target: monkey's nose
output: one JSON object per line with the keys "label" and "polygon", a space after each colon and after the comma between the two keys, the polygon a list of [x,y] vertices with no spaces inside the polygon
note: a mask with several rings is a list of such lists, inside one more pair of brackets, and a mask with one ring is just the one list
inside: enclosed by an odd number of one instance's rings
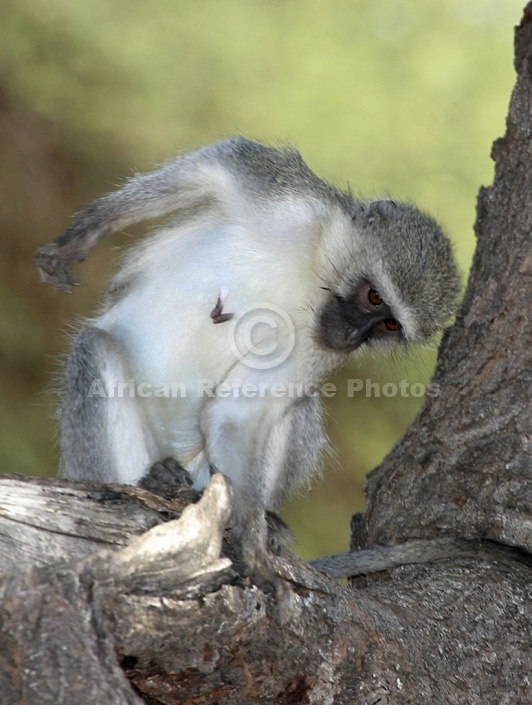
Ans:
{"label": "monkey's nose", "polygon": [[353,350],[359,347],[363,342],[369,338],[373,329],[376,324],[373,317],[355,328],[350,328],[346,329],[346,340],[350,348]]}

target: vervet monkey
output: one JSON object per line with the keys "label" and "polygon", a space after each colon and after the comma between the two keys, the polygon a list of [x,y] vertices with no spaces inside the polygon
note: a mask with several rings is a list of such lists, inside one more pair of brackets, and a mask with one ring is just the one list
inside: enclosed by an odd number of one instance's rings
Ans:
{"label": "vervet monkey", "polygon": [[269,572],[267,511],[271,525],[287,494],[307,483],[318,470],[326,444],[319,387],[332,372],[361,352],[380,352],[428,342],[454,314],[460,286],[450,242],[434,220],[411,205],[387,200],[363,201],[320,180],[293,149],[276,149],[240,137],[191,152],[154,172],[135,177],[122,188],[91,203],[60,238],[38,251],[37,262],[44,280],[68,291],[77,282],[69,270],[103,237],[138,221],[177,212],[175,219],[131,250],[113,281],[101,311],[75,339],[65,372],[61,416],[61,474],[69,478],[138,484],[156,463],[171,472],[182,464],[198,490],[207,485],[213,467],[231,479],[234,495],[232,530],[241,542],[243,563],[254,576]]}

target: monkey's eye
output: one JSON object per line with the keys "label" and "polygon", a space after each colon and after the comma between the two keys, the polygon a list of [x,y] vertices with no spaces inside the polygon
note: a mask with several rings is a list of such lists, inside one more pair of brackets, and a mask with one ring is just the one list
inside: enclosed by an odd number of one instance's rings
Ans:
{"label": "monkey's eye", "polygon": [[383,322],[387,330],[391,332],[395,332],[399,330],[400,328],[400,324],[394,319],[387,319],[387,320]]}
{"label": "monkey's eye", "polygon": [[382,305],[382,299],[379,294],[375,289],[370,289],[368,293],[368,299],[371,304],[376,307],[378,307],[381,303]]}

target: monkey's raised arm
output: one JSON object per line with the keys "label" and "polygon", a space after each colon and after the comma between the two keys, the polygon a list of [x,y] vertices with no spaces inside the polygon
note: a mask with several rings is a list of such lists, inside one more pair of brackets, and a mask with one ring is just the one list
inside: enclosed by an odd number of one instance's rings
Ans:
{"label": "monkey's raised arm", "polygon": [[154,172],[134,177],[122,189],[93,201],[77,217],[73,224],[59,237],[51,243],[37,250],[36,263],[44,281],[69,292],[78,282],[69,269],[73,264],[83,261],[91,248],[103,237],[140,221],[169,214],[177,210],[215,204],[223,211],[225,207],[231,208],[250,189],[254,191],[255,199],[290,188],[289,184],[309,180],[309,175],[318,180],[304,164],[296,152],[280,152],[243,138],[233,138],[223,142],[194,151]]}
{"label": "monkey's raised arm", "polygon": [[223,189],[223,171],[220,167],[220,145],[214,145],[186,155],[154,172],[134,177],[120,190],[93,201],[78,215],[73,223],[64,233],[51,243],[37,250],[36,262],[43,281],[70,292],[73,286],[79,283],[70,270],[73,264],[83,261],[89,251],[100,239],[129,225],[148,219],[168,214],[179,209],[196,206],[221,197]]}

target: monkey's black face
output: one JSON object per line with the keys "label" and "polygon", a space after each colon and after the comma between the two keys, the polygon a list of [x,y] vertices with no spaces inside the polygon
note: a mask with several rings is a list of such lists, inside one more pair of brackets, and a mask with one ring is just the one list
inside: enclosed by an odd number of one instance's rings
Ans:
{"label": "monkey's black face", "polygon": [[326,348],[339,352],[352,352],[366,342],[378,339],[383,339],[400,341],[403,337],[401,325],[394,317],[390,308],[382,299],[377,291],[373,288],[369,282],[365,281],[358,286],[353,295],[347,298],[343,298],[333,292],[329,300],[324,307],[320,315],[317,335],[319,343]]}

